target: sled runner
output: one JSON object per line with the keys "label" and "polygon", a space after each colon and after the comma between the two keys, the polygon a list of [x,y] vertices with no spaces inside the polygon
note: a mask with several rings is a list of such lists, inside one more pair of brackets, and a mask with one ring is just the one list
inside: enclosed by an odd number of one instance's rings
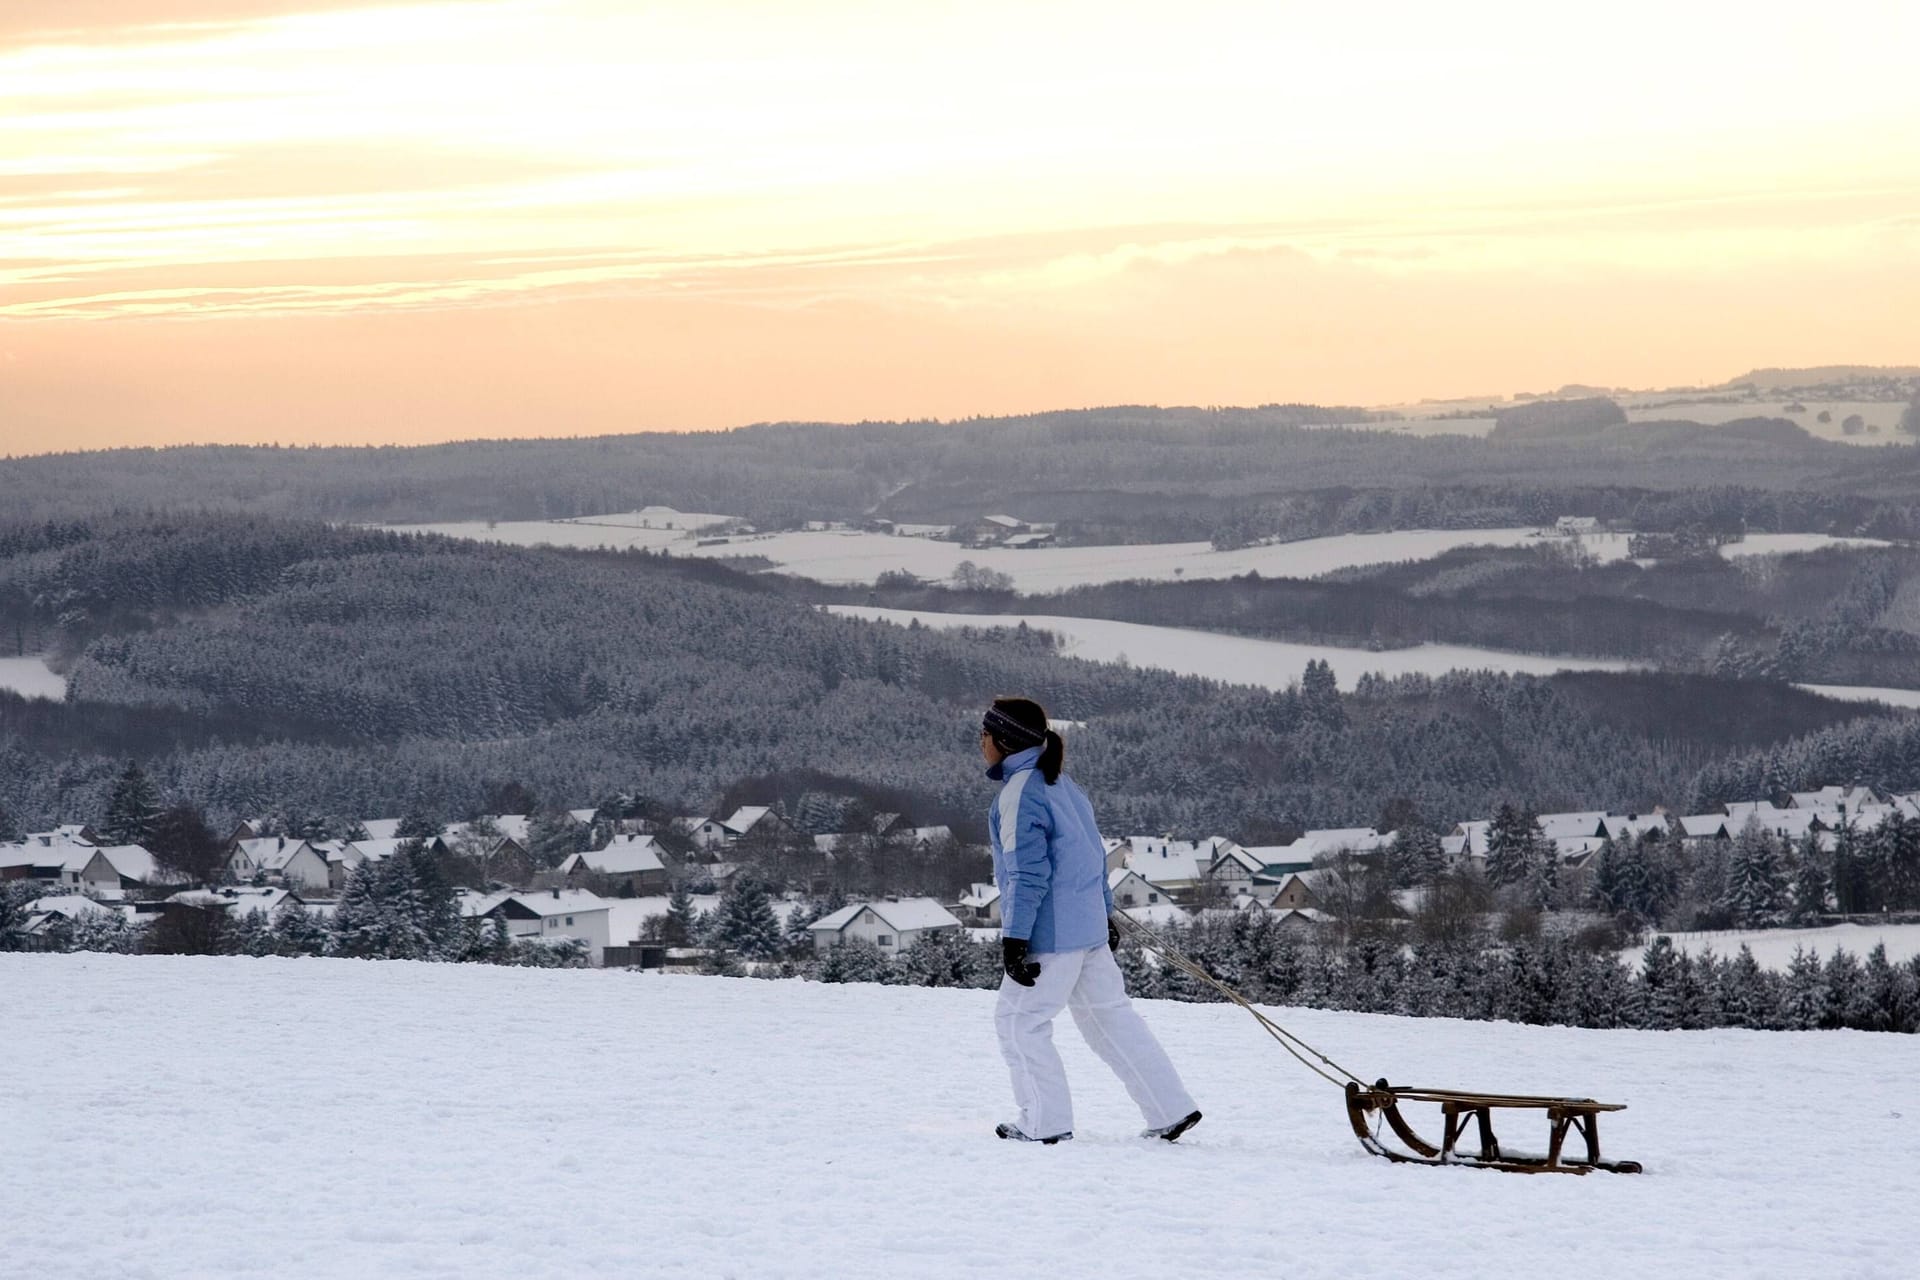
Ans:
{"label": "sled runner", "polygon": [[[1637,1173],[1643,1170],[1638,1162],[1601,1160],[1597,1121],[1600,1112],[1625,1110],[1625,1106],[1580,1098],[1478,1093],[1454,1090],[1392,1086],[1383,1078],[1371,1086],[1269,1018],[1242,995],[1165,942],[1157,933],[1122,913],[1117,918],[1119,927],[1176,969],[1209,986],[1249,1012],[1296,1060],[1344,1091],[1349,1121],[1366,1151],[1398,1163],[1456,1166],[1526,1173],[1585,1173],[1597,1169],[1619,1173]],[[1549,1126],[1549,1150],[1543,1155],[1504,1151],[1493,1132],[1492,1113],[1496,1110],[1545,1110]],[[1444,1120],[1443,1140],[1438,1147],[1420,1136],[1399,1111],[1402,1102],[1438,1103]],[[1458,1150],[1471,1117],[1480,1146],[1474,1153]],[[1570,1155],[1564,1150],[1569,1133],[1580,1137],[1585,1151]],[[1402,1151],[1380,1140],[1382,1121],[1404,1147]]]}

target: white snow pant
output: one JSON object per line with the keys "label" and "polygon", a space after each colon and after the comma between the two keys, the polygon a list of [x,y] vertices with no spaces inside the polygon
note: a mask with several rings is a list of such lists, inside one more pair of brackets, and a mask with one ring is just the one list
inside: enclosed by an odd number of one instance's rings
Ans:
{"label": "white snow pant", "polygon": [[1151,1129],[1170,1125],[1197,1109],[1172,1064],[1126,995],[1123,977],[1109,948],[1103,943],[1087,949],[1029,956],[1041,967],[1033,987],[1024,987],[1003,976],[994,1018],[1019,1112],[1018,1127],[1031,1138],[1047,1138],[1073,1130],[1072,1103],[1063,1064],[1052,1042],[1052,1022],[1063,1007],[1069,1008],[1082,1037],[1122,1082]]}

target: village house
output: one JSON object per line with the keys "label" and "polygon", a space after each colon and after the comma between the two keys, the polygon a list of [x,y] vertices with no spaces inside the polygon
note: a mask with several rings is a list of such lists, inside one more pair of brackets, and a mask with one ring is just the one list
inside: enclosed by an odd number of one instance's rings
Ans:
{"label": "village house", "polygon": [[228,857],[228,871],[234,880],[245,882],[261,877],[310,890],[324,890],[331,887],[331,874],[327,851],[345,847],[337,842],[319,843],[278,836],[239,841]]}
{"label": "village house", "polygon": [[572,880],[596,875],[625,886],[634,897],[668,892],[669,887],[669,871],[655,838],[650,835],[617,835],[601,850],[572,854],[560,864],[559,872]]}
{"label": "village house", "polygon": [[999,909],[1000,892],[996,884],[990,883],[973,883],[967,893],[957,901],[958,917],[967,926],[997,928],[1002,924]]}
{"label": "village house", "polygon": [[592,964],[598,966],[604,964],[604,953],[611,939],[610,904],[596,894],[584,890],[556,888],[545,892],[512,892],[499,896],[482,914],[487,918],[505,919],[510,937],[548,942],[573,938],[585,944]]}
{"label": "village house", "polygon": [[963,928],[962,923],[937,902],[925,897],[851,904],[814,922],[808,927],[815,951],[821,953],[851,940],[867,941],[890,955],[909,948],[922,937],[932,933]]}
{"label": "village house", "polygon": [[1032,532],[1032,525],[1006,514],[992,514],[983,516],[972,523],[963,527],[965,540],[974,546],[996,545],[1013,536]]}
{"label": "village house", "polygon": [[1269,904],[1269,909],[1278,912],[1301,909],[1321,910],[1323,905],[1314,888],[1330,873],[1324,870],[1309,870],[1290,874],[1283,880],[1278,891]]}

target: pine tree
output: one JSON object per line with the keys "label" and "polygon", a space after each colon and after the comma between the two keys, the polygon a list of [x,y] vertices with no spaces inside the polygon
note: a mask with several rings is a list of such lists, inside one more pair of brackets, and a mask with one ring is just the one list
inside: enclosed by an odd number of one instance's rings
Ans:
{"label": "pine tree", "polygon": [[1782,1027],[1792,1030],[1812,1030],[1822,1025],[1827,1005],[1827,992],[1824,972],[1817,955],[1797,946],[1788,967],[1780,1015]]}
{"label": "pine tree", "polygon": [[11,813],[4,804],[0,804],[0,843],[9,843],[21,839],[21,833],[17,822]]}
{"label": "pine tree", "polygon": [[1670,938],[1662,935],[1655,938],[1644,953],[1639,981],[1644,1001],[1644,1025],[1652,1029],[1673,1029],[1681,1026],[1683,1019],[1683,1003],[1681,964],[1684,958],[1673,946]]}
{"label": "pine tree", "polygon": [[753,959],[777,959],[783,948],[783,931],[766,892],[754,878],[741,874],[731,881],[722,896],[711,931],[712,943],[742,957]]}
{"label": "pine tree", "polygon": [[1412,888],[1432,883],[1446,868],[1445,852],[1439,834],[1423,822],[1415,821],[1401,827],[1396,831],[1389,853],[1389,861],[1394,887],[1399,888]]}
{"label": "pine tree", "polygon": [[106,814],[101,830],[104,837],[114,845],[146,844],[151,840],[160,811],[159,797],[151,781],[136,760],[129,760],[126,767],[113,784]]}
{"label": "pine tree", "polygon": [[1531,854],[1531,839],[1523,824],[1521,812],[1510,802],[1503,802],[1496,811],[1487,833],[1486,873],[1489,882],[1499,888],[1519,883],[1527,876]]}
{"label": "pine tree", "polygon": [[820,981],[835,983],[868,982],[885,982],[891,976],[893,965],[886,955],[875,945],[860,939],[852,939],[829,948],[821,960],[818,976]]}
{"label": "pine tree", "polygon": [[683,948],[693,946],[698,934],[698,915],[690,893],[683,882],[674,886],[661,931],[661,941],[666,947]]}
{"label": "pine tree", "polygon": [[322,921],[300,903],[288,902],[276,913],[274,921],[275,953],[285,956],[318,956],[326,953],[330,939],[329,931]]}
{"label": "pine tree", "polygon": [[1742,926],[1763,927],[1778,923],[1785,914],[1786,885],[1780,862],[1778,846],[1772,834],[1762,829],[1757,818],[1750,818],[1729,851],[1725,884],[1717,906]]}
{"label": "pine tree", "polygon": [[1720,970],[1718,993],[1723,1025],[1763,1029],[1771,1024],[1775,1016],[1775,1004],[1764,974],[1748,946],[1743,944],[1735,957]]}
{"label": "pine tree", "polygon": [[1827,855],[1821,844],[1818,833],[1809,830],[1796,848],[1792,868],[1790,921],[1803,924],[1827,912],[1830,885],[1826,867]]}
{"label": "pine tree", "polygon": [[1340,697],[1337,678],[1329,662],[1321,659],[1312,659],[1306,664],[1300,684],[1300,700],[1303,717],[1310,722],[1332,729],[1344,728],[1347,723],[1347,716]]}
{"label": "pine tree", "polygon": [[931,987],[966,987],[979,988],[997,985],[1000,968],[983,947],[974,943],[959,929],[928,930],[899,956],[897,964],[903,978],[910,984]]}
{"label": "pine tree", "polygon": [[790,956],[803,957],[811,953],[814,948],[810,926],[825,914],[821,903],[813,900],[804,900],[794,904],[787,917],[783,931],[785,953]]}
{"label": "pine tree", "polygon": [[572,819],[570,814],[556,810],[540,810],[530,817],[528,829],[528,852],[537,866],[547,869],[555,868],[571,854],[583,851],[583,837],[586,829]]}
{"label": "pine tree", "polygon": [[275,940],[265,913],[257,909],[234,910],[231,925],[223,937],[223,948],[227,954],[256,957],[273,954]]}

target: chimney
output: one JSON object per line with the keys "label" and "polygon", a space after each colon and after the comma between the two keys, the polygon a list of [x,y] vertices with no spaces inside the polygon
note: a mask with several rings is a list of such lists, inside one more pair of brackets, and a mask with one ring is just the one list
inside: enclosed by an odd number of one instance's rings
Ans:
{"label": "chimney", "polygon": [[553,898],[557,900],[560,896],[560,890],[556,887],[551,890]]}
{"label": "chimney", "polygon": [[284,849],[285,841],[284,835],[277,836],[277,842],[276,849],[279,850]]}

